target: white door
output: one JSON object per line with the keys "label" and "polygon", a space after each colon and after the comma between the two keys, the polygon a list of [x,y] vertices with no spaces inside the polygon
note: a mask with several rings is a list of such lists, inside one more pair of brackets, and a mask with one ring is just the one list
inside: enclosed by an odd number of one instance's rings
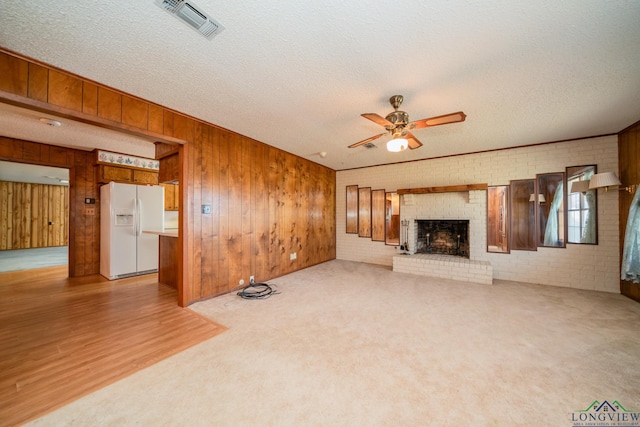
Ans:
{"label": "white door", "polygon": [[137,186],[137,205],[139,216],[137,248],[137,272],[153,271],[158,269],[159,245],[159,236],[153,234],[141,233],[145,230],[162,230],[164,221],[164,188],[160,186]]}

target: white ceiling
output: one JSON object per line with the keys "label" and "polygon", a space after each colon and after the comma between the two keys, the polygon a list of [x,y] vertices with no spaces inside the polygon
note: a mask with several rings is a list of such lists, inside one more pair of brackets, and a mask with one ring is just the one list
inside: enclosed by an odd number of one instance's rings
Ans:
{"label": "white ceiling", "polygon": [[[54,2],[4,2],[0,16],[0,46],[223,127],[338,170],[342,169],[614,133],[640,120],[640,2],[636,0],[522,0],[480,1],[476,0],[384,1],[303,0],[286,2],[197,0],[197,5],[227,28],[210,42],[149,1],[82,1],[58,0]],[[424,144],[421,149],[391,154],[384,149],[388,136],[375,141],[379,149],[347,149],[349,145],[385,130],[360,116],[361,112],[385,115],[393,110],[387,99],[394,94],[404,95],[403,109],[414,120],[463,110],[467,115],[466,122],[413,131]],[[325,151],[325,159],[316,154]],[[3,123],[0,132],[7,134]]]}
{"label": "white ceiling", "polygon": [[69,183],[69,171],[68,169],[43,166],[0,161],[0,181],[15,182],[22,182],[55,185],[60,185],[67,186]]}
{"label": "white ceiling", "polygon": [[[113,151],[149,158],[155,158],[155,147],[149,140],[136,137],[126,133],[111,130],[75,121],[17,107],[12,105],[0,103],[0,131],[3,136],[56,145],[71,147],[87,151],[97,148],[108,148]],[[60,126],[52,126],[42,123],[39,119],[52,119],[60,123]]]}

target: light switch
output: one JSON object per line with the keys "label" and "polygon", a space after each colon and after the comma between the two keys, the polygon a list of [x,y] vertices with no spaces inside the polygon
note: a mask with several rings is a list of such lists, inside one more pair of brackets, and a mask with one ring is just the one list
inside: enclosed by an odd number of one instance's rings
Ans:
{"label": "light switch", "polygon": [[205,214],[211,214],[212,210],[212,209],[211,205],[202,205],[202,213]]}

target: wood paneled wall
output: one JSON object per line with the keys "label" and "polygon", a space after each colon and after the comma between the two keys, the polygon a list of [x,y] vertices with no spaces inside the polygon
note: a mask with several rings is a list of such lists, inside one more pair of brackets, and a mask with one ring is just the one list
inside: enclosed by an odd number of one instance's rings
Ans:
{"label": "wood paneled wall", "polygon": [[[240,279],[248,285],[250,276],[261,282],[335,258],[335,171],[256,141],[228,131],[195,123],[193,142],[188,144],[186,158],[189,167],[183,167],[180,189],[186,189],[191,204],[183,212],[189,234],[186,266],[196,266],[187,272],[191,290],[185,297],[189,302],[228,292],[239,287]],[[202,205],[211,205],[211,214],[202,214]]]}
{"label": "wood paneled wall", "polygon": [[[623,185],[640,184],[640,122],[634,125],[619,134],[618,142],[619,168],[619,177]],[[622,259],[622,250],[623,246],[628,214],[634,194],[624,191],[620,191],[619,204],[620,247],[620,256]],[[621,293],[626,296],[640,302],[640,284],[621,280],[620,285]],[[636,191],[640,191],[639,187]]]}
{"label": "wood paneled wall", "polygon": [[[69,254],[69,277],[75,277],[99,273],[99,204],[93,205],[84,205],[85,198],[93,198],[97,200],[98,196],[92,153],[84,151],[8,138],[0,136],[0,160],[68,168],[70,181],[69,192],[69,232],[68,236]],[[1,228],[2,233],[6,232]]]}
{"label": "wood paneled wall", "polygon": [[37,248],[68,245],[69,190],[67,186],[49,185],[32,183],[0,181],[0,250],[8,250]]}
{"label": "wood paneled wall", "polygon": [[167,142],[184,142],[184,140],[172,138],[166,127],[174,124],[174,112],[159,106],[61,70],[29,60],[11,52],[0,50],[0,98],[5,102],[25,107],[48,112],[103,127],[152,138]]}
{"label": "wood paneled wall", "polygon": [[[20,56],[12,52],[0,50],[0,101],[38,110],[113,129],[153,138],[158,142],[179,143],[180,175],[180,234],[178,245],[181,256],[179,264],[179,304],[185,306],[192,302],[227,292],[238,287],[241,279],[248,283],[250,274],[258,281],[266,281],[287,273],[335,258],[335,171],[229,131],[38,62]],[[87,260],[77,253],[74,261],[77,266],[85,266],[85,274],[99,273],[99,219],[97,213],[88,229],[84,228],[83,205],[75,198],[84,191],[96,198],[95,177],[77,164],[80,155],[70,154],[72,165],[70,251],[74,247],[89,256]],[[202,204],[212,205],[212,214],[202,214]],[[83,241],[75,229],[81,230],[92,243]],[[87,250],[95,245],[96,253]],[[74,224],[76,216],[83,221]]]}

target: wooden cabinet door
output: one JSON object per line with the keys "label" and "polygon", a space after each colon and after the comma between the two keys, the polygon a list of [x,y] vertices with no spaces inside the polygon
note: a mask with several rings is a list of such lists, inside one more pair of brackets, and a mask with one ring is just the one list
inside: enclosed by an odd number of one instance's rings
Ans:
{"label": "wooden cabinet door", "polygon": [[149,184],[158,185],[158,173],[149,171],[133,170],[133,183],[138,184]]}
{"label": "wooden cabinet door", "polygon": [[178,211],[179,190],[178,185],[163,183],[159,184],[165,189],[164,200],[164,211]]}
{"label": "wooden cabinet door", "polygon": [[112,181],[121,182],[132,182],[132,174],[133,170],[131,169],[112,166],[100,165],[99,168],[99,181],[105,183]]}
{"label": "wooden cabinet door", "polygon": [[98,165],[98,183],[107,183],[112,181],[124,183],[147,184],[158,185],[158,173],[153,171],[136,170],[130,168],[105,165]]}
{"label": "wooden cabinet door", "polygon": [[160,184],[164,189],[164,210],[166,211],[170,211],[174,210],[174,186],[171,184],[162,183]]}
{"label": "wooden cabinet door", "polygon": [[173,190],[173,205],[175,211],[179,210],[179,184],[172,184]]}

